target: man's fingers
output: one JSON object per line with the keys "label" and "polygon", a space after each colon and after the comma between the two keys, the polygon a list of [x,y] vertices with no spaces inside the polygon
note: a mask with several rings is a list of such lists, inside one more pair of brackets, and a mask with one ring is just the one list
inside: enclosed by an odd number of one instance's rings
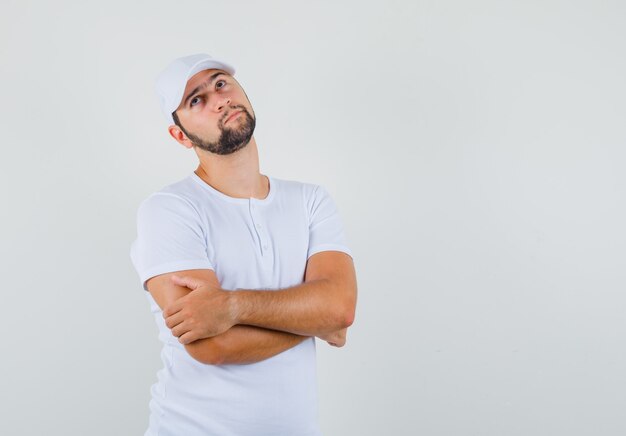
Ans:
{"label": "man's fingers", "polygon": [[162,315],[165,319],[173,315],[181,310],[184,305],[186,296],[178,299],[173,302],[169,305],[163,310]]}
{"label": "man's fingers", "polygon": [[181,323],[171,329],[172,335],[179,338],[183,335],[189,332],[189,328],[184,324],[186,323]]}
{"label": "man's fingers", "polygon": [[171,279],[174,283],[178,285],[187,287],[193,290],[194,290],[200,286],[201,286],[202,282],[202,281],[196,279],[188,276],[181,276],[173,275],[172,274]]}
{"label": "man's fingers", "polygon": [[181,311],[178,312],[165,318],[165,323],[167,327],[171,329],[178,325],[179,324],[184,321],[184,316],[183,316]]}
{"label": "man's fingers", "polygon": [[190,343],[196,340],[195,335],[194,337],[193,332],[188,332],[179,337],[179,342],[185,345]]}

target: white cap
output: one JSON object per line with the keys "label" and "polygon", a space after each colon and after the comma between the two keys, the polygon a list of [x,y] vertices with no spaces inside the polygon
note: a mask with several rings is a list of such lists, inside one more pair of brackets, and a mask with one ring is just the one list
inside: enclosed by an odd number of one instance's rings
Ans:
{"label": "white cap", "polygon": [[175,124],[171,114],[177,109],[182,99],[187,82],[192,76],[201,71],[208,69],[221,69],[234,76],[235,70],[230,64],[214,58],[207,54],[201,53],[178,58],[173,61],[158,75],[155,88],[160,104],[162,112],[170,123]]}

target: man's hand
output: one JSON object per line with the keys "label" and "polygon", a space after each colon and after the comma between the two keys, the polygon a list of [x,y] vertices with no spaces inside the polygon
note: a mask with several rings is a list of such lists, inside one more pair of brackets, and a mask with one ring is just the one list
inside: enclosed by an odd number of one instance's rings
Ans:
{"label": "man's hand", "polygon": [[230,292],[214,286],[207,282],[186,276],[184,277],[172,276],[172,281],[177,285],[186,287],[193,290],[183,297],[178,299],[163,310],[166,326],[171,329],[173,335],[177,337],[182,344],[188,344],[197,340],[218,335],[228,330],[236,323],[235,311]]}
{"label": "man's hand", "polygon": [[343,328],[345,329],[338,330],[325,335],[317,336],[321,339],[327,342],[330,346],[341,347],[345,345],[347,332],[347,328]]}
{"label": "man's hand", "polygon": [[[198,278],[183,276],[184,272],[175,275],[180,279],[170,281],[179,292],[184,292],[185,286],[193,291],[181,299],[181,305],[176,301],[163,313],[166,319],[180,311],[180,315],[167,324],[175,335],[180,335],[181,342],[200,339],[211,339],[235,325],[245,325],[286,332],[301,336],[331,336],[331,332],[338,332],[328,339],[335,346],[341,346],[345,341],[345,332],[340,332],[352,324],[354,319],[357,289],[354,267],[351,256],[344,252],[328,250],[313,254],[308,260],[303,283],[284,288],[264,290],[250,289],[222,290],[220,284]],[[191,300],[198,294],[197,303]],[[185,333],[191,331],[188,338]],[[179,330],[177,324],[182,324]],[[192,323],[198,323],[197,327]]]}

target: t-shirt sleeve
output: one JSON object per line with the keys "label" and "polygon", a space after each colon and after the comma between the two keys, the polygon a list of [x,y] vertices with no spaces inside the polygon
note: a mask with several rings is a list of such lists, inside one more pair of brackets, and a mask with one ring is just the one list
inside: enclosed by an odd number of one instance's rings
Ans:
{"label": "t-shirt sleeve", "polygon": [[200,215],[190,202],[174,194],[154,193],[140,204],[137,214],[137,239],[132,243],[130,253],[132,261],[141,281],[143,289],[147,291],[146,282],[151,277],[170,272],[192,269],[214,269],[207,255],[207,242]]}
{"label": "t-shirt sleeve", "polygon": [[330,195],[324,187],[320,185],[316,185],[312,197],[308,202],[309,220],[309,244],[308,248],[307,259],[314,254],[323,251],[341,251],[353,257],[344,232],[342,221],[334,201]]}

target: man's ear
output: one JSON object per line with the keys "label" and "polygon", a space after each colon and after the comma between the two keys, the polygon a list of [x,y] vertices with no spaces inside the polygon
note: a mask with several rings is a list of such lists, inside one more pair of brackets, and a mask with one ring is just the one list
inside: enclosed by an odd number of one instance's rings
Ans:
{"label": "man's ear", "polygon": [[187,148],[193,148],[194,145],[180,128],[176,125],[169,125],[168,130],[169,134],[178,142],[182,145]]}

